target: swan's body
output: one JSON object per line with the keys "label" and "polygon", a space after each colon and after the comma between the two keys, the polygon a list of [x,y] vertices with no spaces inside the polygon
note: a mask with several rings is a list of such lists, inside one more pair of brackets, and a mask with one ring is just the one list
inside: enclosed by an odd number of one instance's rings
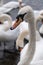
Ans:
{"label": "swan's body", "polygon": [[[43,60],[43,51],[42,53],[43,45],[43,40],[41,38],[41,40],[36,42],[35,29],[34,20],[35,22],[33,10],[30,8],[32,7],[26,6],[22,8],[21,9],[18,14],[18,17],[21,13],[23,15],[25,12],[26,14],[24,17],[25,20],[29,22],[29,31],[30,29],[29,33],[30,31],[29,35],[30,33],[29,42],[24,48],[21,52],[20,59],[19,63],[16,65],[29,65],[33,64],[37,61]],[[43,62],[40,64],[41,65]],[[17,21],[16,23],[18,23]],[[20,19],[19,18],[19,20],[20,20]],[[37,64],[36,63],[36,65],[37,65]]]}

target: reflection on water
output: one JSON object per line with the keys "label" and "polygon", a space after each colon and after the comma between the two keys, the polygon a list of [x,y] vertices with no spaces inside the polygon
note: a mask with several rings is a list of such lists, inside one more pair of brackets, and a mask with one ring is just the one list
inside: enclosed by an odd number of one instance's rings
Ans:
{"label": "reflection on water", "polygon": [[14,53],[12,53],[8,54],[10,53],[5,53],[5,58],[4,59],[0,61],[0,65],[17,65],[18,61],[19,61],[19,57],[20,55],[16,52]]}

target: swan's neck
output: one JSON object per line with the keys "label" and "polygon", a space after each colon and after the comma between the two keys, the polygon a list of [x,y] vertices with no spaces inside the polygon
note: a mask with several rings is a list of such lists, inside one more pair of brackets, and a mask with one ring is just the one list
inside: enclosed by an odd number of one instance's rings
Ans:
{"label": "swan's neck", "polygon": [[34,55],[35,49],[36,38],[35,25],[34,20],[32,18],[29,23],[29,30],[30,28],[29,33],[30,37],[29,38],[29,43],[27,52],[28,58],[27,63],[28,61],[28,65],[32,60]]}
{"label": "swan's neck", "polygon": [[34,46],[32,45],[35,44],[36,40],[36,37],[35,26],[34,22],[29,22],[29,35],[30,35],[29,39],[30,37],[29,41],[30,45]]}

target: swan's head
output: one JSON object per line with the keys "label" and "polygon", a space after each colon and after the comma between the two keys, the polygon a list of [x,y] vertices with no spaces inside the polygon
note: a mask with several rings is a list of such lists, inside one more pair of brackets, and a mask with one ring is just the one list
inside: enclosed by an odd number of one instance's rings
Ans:
{"label": "swan's head", "polygon": [[17,19],[15,24],[14,25],[15,29],[21,22],[23,22],[24,19],[27,23],[28,19],[30,21],[32,21],[34,17],[33,10],[30,6],[24,6],[24,7],[20,9],[16,18]]}

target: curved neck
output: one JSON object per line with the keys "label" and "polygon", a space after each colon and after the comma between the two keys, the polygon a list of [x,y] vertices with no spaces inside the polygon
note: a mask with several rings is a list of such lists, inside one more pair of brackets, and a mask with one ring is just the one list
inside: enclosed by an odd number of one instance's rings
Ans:
{"label": "curved neck", "polygon": [[[24,41],[23,41],[26,36],[27,35],[29,34],[28,30],[26,30],[21,33],[20,34],[17,39],[16,44],[20,44],[20,45],[19,45],[20,47],[24,47]],[[21,44],[20,43],[21,43]]]}
{"label": "curved neck", "polygon": [[8,24],[10,28],[12,25],[12,19],[9,15],[5,14],[1,14],[0,19],[2,22],[6,20],[7,20],[9,24]]}
{"label": "curved neck", "polygon": [[[28,17],[29,19],[28,19],[29,20],[28,23],[30,23],[28,24],[29,25],[29,35],[31,36],[29,37],[29,43],[27,48],[25,52],[25,58],[23,59],[24,62],[22,62],[23,65],[29,65],[33,58],[34,55],[34,52],[35,52],[35,45],[36,45],[36,31],[35,31],[36,29],[35,29],[34,15],[32,15]],[[24,38],[25,34],[23,35]],[[33,13],[33,12],[32,12]],[[31,13],[30,14],[31,14]],[[29,17],[30,17],[30,18]],[[27,34],[27,33],[26,33]],[[24,60],[25,60],[25,61]]]}
{"label": "curved neck", "polygon": [[[35,29],[36,31],[35,27],[34,16],[35,15],[31,15],[29,22],[29,35],[30,35],[29,39],[28,52],[27,51],[28,57],[27,61],[29,64],[32,60],[34,55],[35,50],[36,38],[36,33]],[[31,13],[30,12],[30,14],[31,14]]]}
{"label": "curved neck", "polygon": [[29,39],[30,37],[29,41],[30,45],[31,45],[35,44],[36,40],[36,36],[35,29],[35,25],[33,21],[31,22],[29,22],[29,35],[30,35]]}

